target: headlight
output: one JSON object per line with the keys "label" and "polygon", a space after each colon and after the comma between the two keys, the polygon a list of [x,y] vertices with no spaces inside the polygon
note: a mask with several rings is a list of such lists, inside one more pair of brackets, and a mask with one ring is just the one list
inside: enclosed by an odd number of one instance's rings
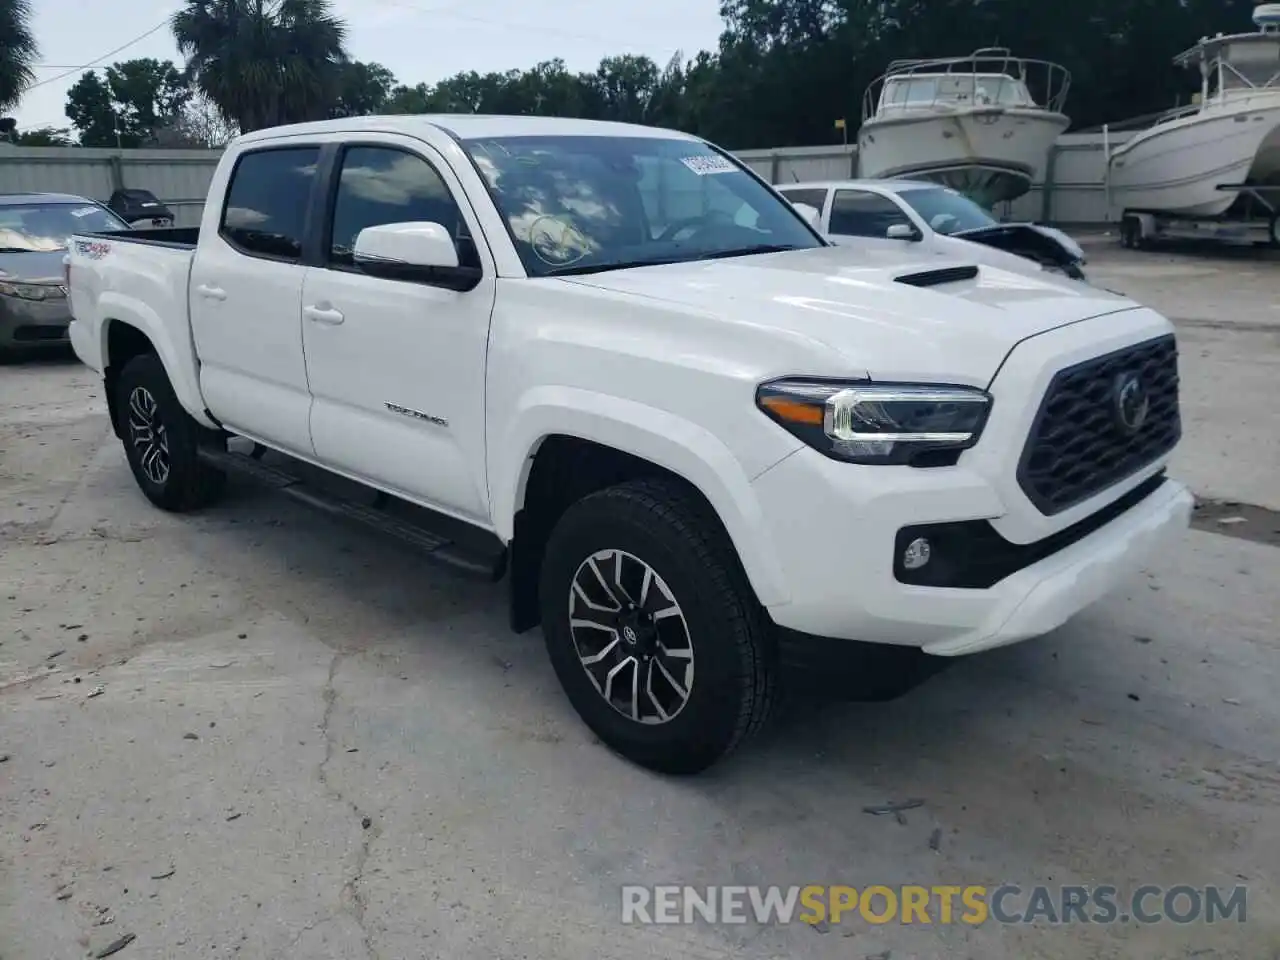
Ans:
{"label": "headlight", "polygon": [[783,379],[765,383],[756,390],[759,409],[798,438],[833,459],[862,464],[903,464],[933,466],[954,463],[960,451],[975,444],[987,419],[992,400],[984,391],[963,387],[882,384],[795,379]]}
{"label": "headlight", "polygon": [[63,296],[62,291],[56,286],[44,284],[17,283],[8,281],[0,281],[0,295],[14,297],[21,299],[37,301],[49,299],[57,299]]}

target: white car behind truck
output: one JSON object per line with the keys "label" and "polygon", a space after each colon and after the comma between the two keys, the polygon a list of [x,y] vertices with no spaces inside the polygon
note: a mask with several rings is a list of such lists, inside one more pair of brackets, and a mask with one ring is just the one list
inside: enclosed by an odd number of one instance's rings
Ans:
{"label": "white car behind truck", "polygon": [[[1164,468],[1180,437],[1176,342],[1169,322],[1148,308],[1092,287],[894,250],[879,254],[832,247],[774,189],[714,145],[676,132],[572,119],[417,116],[349,119],[254,132],[233,142],[217,167],[199,229],[75,236],[68,262],[76,353],[103,376],[112,421],[142,492],[161,508],[182,512],[210,503],[232,470],[415,543],[429,556],[507,582],[513,628],[541,627],[558,677],[581,718],[615,751],[659,771],[694,772],[714,763],[765,721],[779,685],[819,678],[836,694],[892,696],[943,661],[1049,632],[1100,596],[1188,521],[1192,497]],[[340,496],[306,476],[343,477],[371,497]]]}

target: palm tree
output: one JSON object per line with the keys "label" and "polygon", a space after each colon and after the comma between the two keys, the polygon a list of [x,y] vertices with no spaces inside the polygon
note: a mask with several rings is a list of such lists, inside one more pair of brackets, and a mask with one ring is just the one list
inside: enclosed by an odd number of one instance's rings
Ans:
{"label": "palm tree", "polygon": [[325,118],[337,98],[342,66],[347,59],[344,47],[346,25],[332,13],[330,0],[185,0],[185,7],[172,17],[172,29],[180,52],[185,56],[188,76],[209,101],[215,104],[226,120],[245,132],[278,124]]}
{"label": "palm tree", "polygon": [[25,90],[34,80],[33,66],[38,56],[38,47],[31,28],[32,10],[30,0],[0,0],[0,112],[16,106]]}

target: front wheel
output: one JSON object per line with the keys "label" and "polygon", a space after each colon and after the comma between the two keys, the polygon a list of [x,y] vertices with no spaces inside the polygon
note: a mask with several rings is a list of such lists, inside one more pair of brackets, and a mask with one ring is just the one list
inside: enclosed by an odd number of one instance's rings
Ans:
{"label": "front wheel", "polygon": [[557,524],[547,545],[540,581],[542,621],[550,658],[566,694],[583,720],[607,746],[638,764],[665,773],[693,774],[711,766],[764,725],[775,694],[774,650],[768,624],[740,568],[728,538],[707,506],[674,483],[638,480],[598,492],[570,507]]}
{"label": "front wheel", "polygon": [[116,412],[128,462],[140,488],[151,502],[167,511],[186,512],[207,505],[220,496],[226,476],[199,459],[198,446],[203,430],[182,407],[173,390],[161,360],[154,354],[144,354],[131,359],[121,372],[116,385]]}

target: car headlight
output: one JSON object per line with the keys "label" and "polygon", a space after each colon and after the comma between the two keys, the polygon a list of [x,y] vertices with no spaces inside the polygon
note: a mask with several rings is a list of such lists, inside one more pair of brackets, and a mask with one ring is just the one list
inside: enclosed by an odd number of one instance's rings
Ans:
{"label": "car headlight", "polygon": [[9,281],[0,281],[0,295],[35,301],[40,301],[48,299],[57,299],[63,296],[62,291],[56,286],[44,284],[17,283]]}
{"label": "car headlight", "polygon": [[985,391],[964,387],[843,382],[789,378],[763,383],[757,390],[757,405],[769,417],[809,445],[830,458],[853,463],[936,466],[954,463],[960,451],[977,442],[993,401]]}

